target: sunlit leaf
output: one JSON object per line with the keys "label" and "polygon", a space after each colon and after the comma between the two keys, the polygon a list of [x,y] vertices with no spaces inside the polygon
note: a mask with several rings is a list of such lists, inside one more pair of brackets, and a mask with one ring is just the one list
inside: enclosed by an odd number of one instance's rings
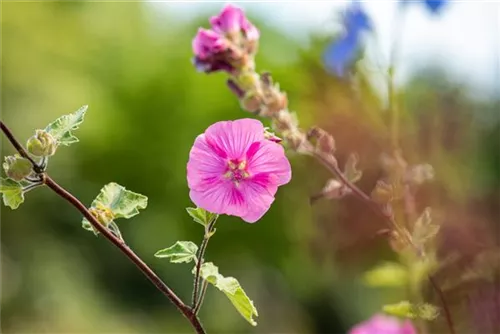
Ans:
{"label": "sunlit leaf", "polygon": [[375,287],[392,287],[405,286],[408,282],[408,272],[406,268],[400,264],[392,262],[386,262],[370,270],[364,274],[364,280],[367,285]]}
{"label": "sunlit leaf", "polygon": [[158,251],[153,255],[159,258],[169,258],[171,263],[187,263],[197,259],[196,258],[198,249],[197,245],[190,241],[178,241],[172,246]]}
{"label": "sunlit leaf", "polygon": [[186,210],[191,217],[192,217],[194,221],[204,226],[206,226],[218,218],[218,215],[207,211],[201,208],[194,208],[188,207],[190,208],[186,208]]}
{"label": "sunlit leaf", "polygon": [[71,131],[78,129],[79,125],[84,121],[84,117],[87,110],[88,106],[85,105],[72,114],[65,115],[60,117],[53,122],[48,125],[45,129],[52,137],[56,139],[59,144],[67,146],[74,143],[79,142],[78,138],[73,135]]}
{"label": "sunlit leaf", "polygon": [[214,285],[216,287],[226,295],[237,310],[251,325],[256,326],[257,324],[254,319],[254,316],[258,316],[258,313],[252,301],[248,297],[236,279],[232,277],[225,277],[218,273],[218,269],[212,262],[202,264],[200,273],[203,279]]}
{"label": "sunlit leaf", "polygon": [[[98,221],[104,225],[107,226],[117,218],[130,218],[138,214],[140,209],[146,209],[148,202],[148,198],[145,196],[128,190],[122,186],[116,183],[109,183],[101,189],[100,193],[92,203],[90,210],[98,213],[100,212],[104,214],[100,215],[97,215]],[[84,218],[82,223],[82,227],[87,230],[94,230],[90,223]]]}
{"label": "sunlit leaf", "polygon": [[0,193],[2,193],[3,203],[12,209],[17,209],[24,201],[23,188],[22,184],[13,180],[4,178],[0,178]]}
{"label": "sunlit leaf", "polygon": [[431,212],[431,208],[426,208],[422,214],[417,220],[413,228],[412,239],[416,246],[422,247],[429,241],[433,240],[439,231],[440,226],[432,223]]}
{"label": "sunlit leaf", "polygon": [[439,310],[436,306],[426,303],[415,305],[407,301],[402,301],[396,304],[392,304],[384,305],[383,308],[384,312],[391,315],[400,317],[405,318],[413,319],[417,319],[417,318],[430,321],[436,319],[439,315]]}

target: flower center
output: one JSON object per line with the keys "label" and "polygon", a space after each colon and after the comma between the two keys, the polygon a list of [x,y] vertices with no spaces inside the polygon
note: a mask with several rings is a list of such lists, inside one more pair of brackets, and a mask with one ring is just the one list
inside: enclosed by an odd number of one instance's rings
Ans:
{"label": "flower center", "polygon": [[229,160],[227,164],[227,170],[224,175],[226,178],[231,180],[237,186],[239,186],[239,183],[250,176],[246,168],[247,164],[245,160],[241,161],[234,159],[233,160]]}

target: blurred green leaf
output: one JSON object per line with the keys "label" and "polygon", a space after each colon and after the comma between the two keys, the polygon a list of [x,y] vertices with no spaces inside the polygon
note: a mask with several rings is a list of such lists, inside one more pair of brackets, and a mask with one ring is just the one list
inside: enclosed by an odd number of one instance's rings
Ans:
{"label": "blurred green leaf", "polygon": [[17,209],[24,201],[23,188],[21,184],[13,180],[4,178],[0,178],[0,193],[2,193],[3,201],[4,204],[12,209]]}
{"label": "blurred green leaf", "polygon": [[407,301],[401,301],[401,302],[394,304],[383,305],[383,311],[388,314],[400,317],[412,319],[416,319],[417,318],[430,321],[436,319],[439,314],[439,310],[436,306],[426,303],[415,305]]}
{"label": "blurred green leaf", "polygon": [[213,263],[209,262],[207,263],[203,263],[201,267],[201,277],[215,286],[226,295],[237,310],[251,325],[256,326],[257,324],[253,318],[254,316],[258,316],[258,313],[252,301],[248,297],[236,279],[232,277],[225,277],[218,273],[218,268]]}
{"label": "blurred green leaf", "polygon": [[79,125],[84,121],[84,117],[88,107],[89,106],[85,105],[72,114],[65,115],[60,117],[46,127],[45,130],[56,139],[59,144],[63,145],[68,146],[79,141],[78,138],[73,135],[71,131],[78,129]]}
{"label": "blurred green leaf", "polygon": [[153,256],[160,258],[169,258],[171,263],[187,263],[193,260],[197,261],[196,260],[196,256],[198,249],[197,245],[190,241],[177,241],[173,246],[157,251]]}
{"label": "blurred green leaf", "polygon": [[[117,218],[130,218],[138,214],[140,209],[145,209],[148,203],[148,199],[146,196],[130,191],[118,184],[113,182],[108,184],[102,188],[99,194],[93,202],[92,201],[91,209],[95,209],[95,211],[106,213],[106,211],[110,211],[106,216],[112,216],[111,219],[106,219],[106,226]],[[84,217],[82,224],[84,229],[96,232],[88,221]],[[103,223],[105,222],[101,221],[99,222]]]}
{"label": "blurred green leaf", "polygon": [[399,263],[391,262],[386,262],[368,271],[364,275],[364,281],[367,285],[375,287],[395,287],[404,286],[408,284],[408,272],[406,268]]}
{"label": "blurred green leaf", "polygon": [[206,226],[212,222],[214,220],[218,218],[218,214],[215,214],[207,211],[201,208],[194,208],[188,207],[190,208],[186,208],[186,210],[191,217],[192,217],[194,221],[204,226]]}

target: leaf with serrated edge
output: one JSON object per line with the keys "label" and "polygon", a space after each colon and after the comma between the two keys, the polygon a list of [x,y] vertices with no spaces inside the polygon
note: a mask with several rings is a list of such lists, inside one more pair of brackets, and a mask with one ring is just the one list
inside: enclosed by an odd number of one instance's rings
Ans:
{"label": "leaf with serrated edge", "polygon": [[201,208],[193,208],[190,207],[186,208],[187,213],[192,217],[194,221],[204,226],[208,225],[209,224],[215,219],[217,219],[218,215],[207,211]]}
{"label": "leaf with serrated edge", "polygon": [[218,273],[218,268],[212,262],[202,264],[200,273],[203,279],[214,285],[216,287],[226,295],[237,310],[251,325],[256,326],[257,324],[253,318],[254,316],[258,316],[258,313],[252,301],[248,297],[236,279],[232,277],[225,277]]}
{"label": "leaf with serrated edge", "polygon": [[173,246],[158,251],[153,255],[159,258],[169,258],[171,263],[187,263],[193,261],[191,260],[196,260],[196,256],[198,249],[197,245],[190,241],[177,241]]}
{"label": "leaf with serrated edge", "polygon": [[393,287],[404,286],[408,284],[408,272],[405,267],[398,263],[392,262],[385,262],[368,271],[364,275],[364,282],[368,285],[374,287]]}
{"label": "leaf with serrated edge", "polygon": [[[139,209],[144,209],[147,207],[148,199],[146,196],[130,191],[116,183],[112,182],[103,187],[91,206],[95,208],[101,206],[108,208],[113,212],[114,218],[125,218],[127,219],[139,214]],[[82,223],[82,227],[87,230],[95,231],[88,221],[84,218]]]}
{"label": "leaf with serrated edge", "polygon": [[45,130],[50,134],[57,140],[58,144],[68,146],[79,141],[78,138],[73,135],[71,131],[78,129],[79,125],[84,121],[84,117],[88,107],[89,106],[85,105],[72,114],[64,115],[60,117],[46,127]]}
{"label": "leaf with serrated edge", "polygon": [[22,184],[13,180],[4,178],[0,178],[0,193],[2,193],[3,201],[4,204],[14,210],[18,208],[24,201],[24,197]]}

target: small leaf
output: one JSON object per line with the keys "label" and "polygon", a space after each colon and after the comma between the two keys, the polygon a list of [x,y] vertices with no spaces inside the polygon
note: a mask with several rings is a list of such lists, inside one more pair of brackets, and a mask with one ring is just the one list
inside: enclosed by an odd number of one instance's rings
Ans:
{"label": "small leaf", "polygon": [[218,269],[212,262],[202,264],[200,273],[203,279],[214,285],[216,287],[226,295],[237,310],[251,325],[256,326],[257,324],[253,318],[254,316],[258,316],[258,313],[252,301],[248,297],[236,279],[232,277],[225,277],[218,273]]}
{"label": "small leaf", "polygon": [[204,226],[206,226],[212,222],[214,220],[218,218],[218,215],[207,211],[201,208],[194,208],[188,207],[190,208],[186,208],[186,210],[191,217],[192,217],[194,221]]}
{"label": "small leaf", "polygon": [[171,263],[187,263],[192,261],[192,259],[196,261],[196,257],[198,249],[198,246],[192,242],[188,241],[177,241],[173,246],[157,251],[153,256],[160,258],[169,258]]}
{"label": "small leaf", "polygon": [[73,135],[71,131],[77,129],[80,124],[84,121],[84,117],[87,110],[88,106],[85,105],[72,114],[65,115],[60,117],[53,122],[48,125],[45,129],[59,144],[63,145],[68,146],[79,141],[78,138]]}
{"label": "small leaf", "polygon": [[400,317],[412,319],[416,319],[417,318],[430,321],[436,319],[439,315],[439,310],[436,306],[426,303],[416,305],[412,304],[408,301],[402,301],[395,304],[384,305],[383,308],[384,312],[388,314]]}
{"label": "small leaf", "polygon": [[22,184],[10,179],[0,178],[0,193],[2,193],[3,200],[4,204],[14,210],[18,208],[20,204],[24,202],[24,197]]}
{"label": "small leaf", "polygon": [[[103,209],[109,210],[112,215],[112,219],[106,222],[106,226],[115,220],[117,218],[130,218],[138,214],[140,209],[146,209],[148,202],[148,198],[145,196],[128,190],[122,186],[116,183],[109,183],[101,189],[100,193],[92,203],[91,208],[104,210]],[[82,228],[89,230],[95,230],[85,218],[82,223]]]}
{"label": "small leaf", "polygon": [[356,154],[350,154],[345,164],[344,173],[346,177],[350,182],[354,183],[360,180],[362,176],[362,172],[358,170],[357,171],[357,166],[359,159],[358,155]]}
{"label": "small leaf", "polygon": [[431,208],[426,208],[422,214],[415,223],[413,230],[412,237],[413,241],[417,246],[422,247],[429,241],[435,238],[435,237],[439,231],[440,226],[436,224],[432,224],[431,212]]}
{"label": "small leaf", "polygon": [[370,286],[377,287],[392,287],[405,286],[408,282],[408,272],[406,268],[400,264],[392,262],[386,262],[378,266],[365,273],[364,278],[365,283]]}

